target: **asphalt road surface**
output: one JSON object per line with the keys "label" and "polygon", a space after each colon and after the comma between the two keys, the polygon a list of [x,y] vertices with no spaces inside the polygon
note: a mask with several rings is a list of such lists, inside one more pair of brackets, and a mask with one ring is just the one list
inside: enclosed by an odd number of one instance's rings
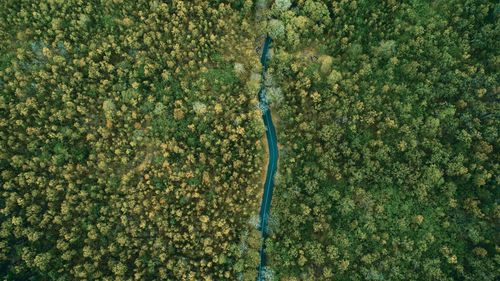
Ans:
{"label": "asphalt road surface", "polygon": [[272,198],[274,183],[274,177],[277,169],[278,157],[278,150],[276,132],[272,119],[271,112],[267,104],[266,93],[266,88],[264,84],[267,71],[269,55],[269,50],[272,39],[267,35],[262,50],[261,63],[263,67],[261,87],[258,94],[259,102],[265,127],[269,153],[269,160],[267,170],[266,178],[260,212],[260,230],[262,234],[263,242],[260,251],[260,256],[261,260],[258,270],[258,274],[257,281],[264,280],[264,270],[266,265],[265,244],[265,239],[267,238],[268,228],[268,222]]}

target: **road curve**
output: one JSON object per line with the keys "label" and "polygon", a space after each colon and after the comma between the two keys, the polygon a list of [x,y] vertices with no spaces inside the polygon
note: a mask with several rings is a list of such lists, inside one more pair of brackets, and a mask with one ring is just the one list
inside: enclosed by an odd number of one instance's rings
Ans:
{"label": "road curve", "polygon": [[259,106],[262,111],[262,115],[265,127],[269,153],[269,159],[264,189],[259,218],[260,218],[260,229],[262,236],[262,245],[260,251],[260,259],[261,259],[258,270],[257,281],[264,280],[264,269],[266,265],[265,245],[265,241],[267,237],[268,229],[268,222],[271,203],[274,184],[274,177],[277,170],[278,158],[278,150],[276,133],[274,125],[272,121],[271,111],[268,106],[266,95],[266,91],[265,80],[267,73],[269,54],[269,50],[272,40],[268,35],[265,40],[260,61],[262,65],[262,76],[261,87],[258,94]]}

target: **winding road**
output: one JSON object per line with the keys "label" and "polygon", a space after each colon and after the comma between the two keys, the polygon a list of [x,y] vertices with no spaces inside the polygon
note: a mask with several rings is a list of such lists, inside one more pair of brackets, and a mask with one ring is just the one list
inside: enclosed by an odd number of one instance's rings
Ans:
{"label": "winding road", "polygon": [[265,245],[265,241],[267,237],[268,229],[268,222],[271,203],[274,184],[274,177],[277,170],[278,158],[278,150],[276,132],[272,119],[271,112],[268,106],[266,95],[266,91],[265,80],[267,72],[270,45],[272,40],[268,35],[265,40],[260,61],[263,67],[262,74],[261,87],[258,94],[259,106],[262,111],[262,115],[265,127],[269,153],[269,159],[264,189],[259,218],[260,218],[260,230],[262,234],[263,241],[260,251],[260,257],[261,259],[258,271],[257,281],[264,280],[264,272],[266,264]]}

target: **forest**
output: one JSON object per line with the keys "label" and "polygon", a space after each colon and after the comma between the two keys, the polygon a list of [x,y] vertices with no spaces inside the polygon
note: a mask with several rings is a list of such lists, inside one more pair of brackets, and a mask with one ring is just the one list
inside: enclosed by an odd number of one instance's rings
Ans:
{"label": "forest", "polygon": [[[265,242],[267,261],[264,279],[280,281],[319,280],[441,280],[494,281],[500,279],[500,186],[499,131],[500,3],[487,0],[198,0],[194,1],[170,0],[1,0],[0,9],[0,280],[256,280],[260,247]],[[258,216],[268,154],[264,126],[257,98],[260,85],[265,85],[277,132],[279,159],[269,220],[269,238],[262,240]],[[266,77],[261,80],[260,47],[266,34],[273,39]]]}
{"label": "forest", "polygon": [[298,1],[276,0],[270,12],[268,30],[275,40],[270,69],[273,82],[281,87],[271,107],[278,115],[278,140],[281,146],[279,166],[271,213],[276,223],[267,247],[274,280],[496,280],[500,279],[499,200],[499,62],[499,4],[494,1],[471,0],[421,1]]}
{"label": "forest", "polygon": [[237,278],[254,279],[258,262],[259,234],[248,222],[258,211],[263,154],[261,139],[263,128],[256,102],[256,81],[247,78],[254,72],[258,73],[258,58],[253,47],[255,38],[250,29],[251,2],[219,1],[58,1],[4,0],[0,5],[0,280],[233,280]]}

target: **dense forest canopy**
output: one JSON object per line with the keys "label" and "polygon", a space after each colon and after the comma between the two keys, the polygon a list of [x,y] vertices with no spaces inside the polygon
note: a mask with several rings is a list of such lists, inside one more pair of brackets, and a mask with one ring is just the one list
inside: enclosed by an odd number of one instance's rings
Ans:
{"label": "dense forest canopy", "polygon": [[258,73],[258,58],[253,49],[254,37],[249,31],[252,3],[228,1],[29,1],[7,0],[0,3],[0,185],[0,279],[12,280],[232,280],[244,274],[254,277],[258,256],[254,235],[247,227],[251,214],[258,212],[262,155],[261,137],[263,130],[255,99],[255,87],[249,78],[252,72]]}
{"label": "dense forest canopy", "polygon": [[[0,280],[256,280],[261,238],[258,215],[267,160],[265,132],[256,96],[264,84],[278,133],[279,159],[266,244],[265,280],[449,280],[492,281],[500,279],[499,204],[499,125],[500,4],[486,0],[379,0],[196,0],[129,0],[2,0],[0,4]],[[259,59],[264,34],[273,38],[269,69],[262,80]]]}
{"label": "dense forest canopy", "polygon": [[282,95],[274,105],[278,110],[280,122],[278,138],[282,146],[278,184],[275,189],[272,213],[278,222],[268,246],[274,278],[281,280],[499,280],[499,255],[498,222],[500,218],[499,197],[499,90],[498,5],[490,1],[449,0],[445,1],[277,1],[272,9],[268,32],[275,35],[275,55],[270,69]]}

